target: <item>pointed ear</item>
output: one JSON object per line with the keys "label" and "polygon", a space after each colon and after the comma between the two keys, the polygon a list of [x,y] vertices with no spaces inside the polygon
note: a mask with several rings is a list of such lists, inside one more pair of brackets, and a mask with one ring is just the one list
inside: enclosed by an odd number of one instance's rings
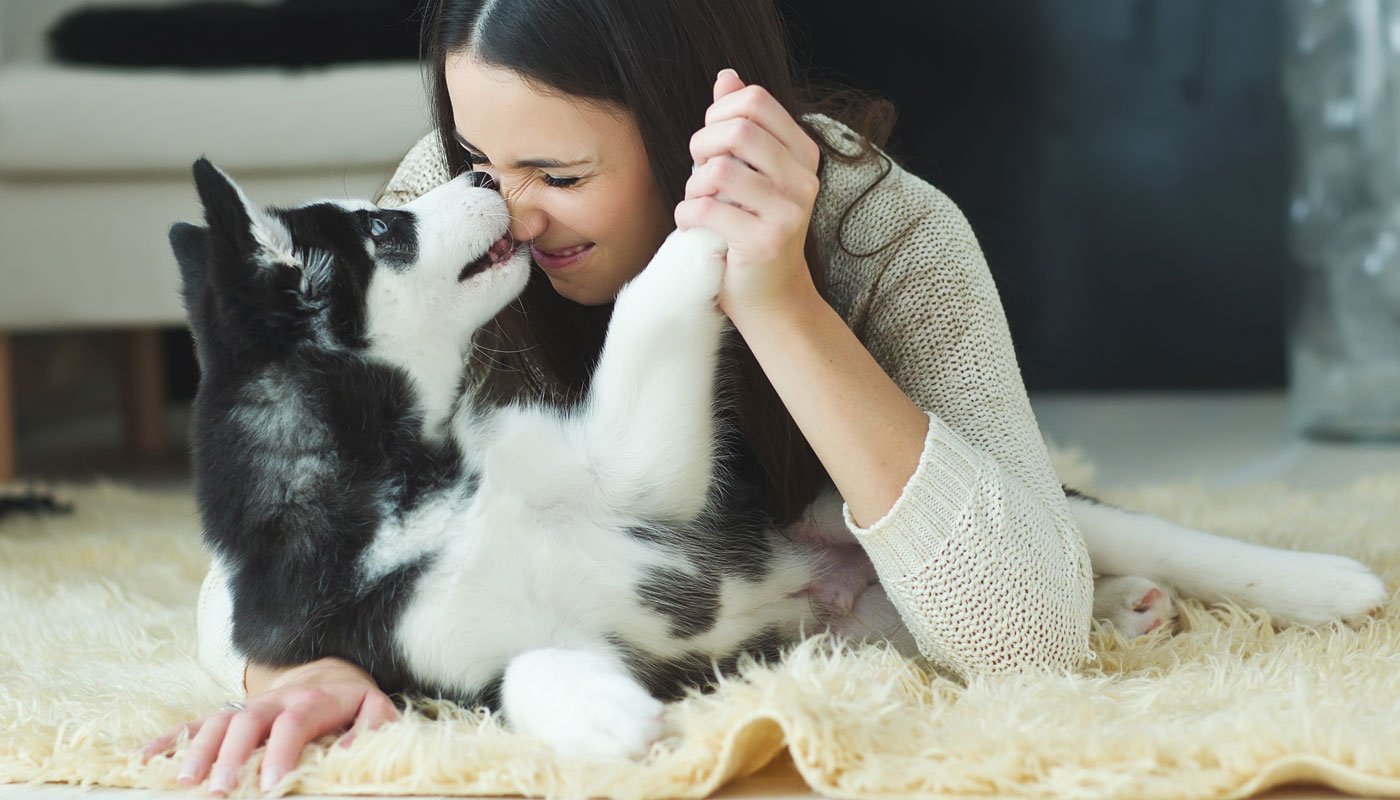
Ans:
{"label": "pointed ear", "polygon": [[216,237],[221,244],[233,246],[237,254],[266,266],[281,264],[297,268],[301,266],[294,254],[290,234],[280,220],[265,212],[252,202],[230,176],[205,158],[200,158],[193,166],[194,178],[198,194],[204,209],[209,235]]}
{"label": "pointed ear", "polygon": [[169,240],[180,270],[182,299],[187,314],[193,316],[196,310],[198,300],[206,281],[208,266],[208,231],[202,227],[186,223],[176,223],[169,229]]}

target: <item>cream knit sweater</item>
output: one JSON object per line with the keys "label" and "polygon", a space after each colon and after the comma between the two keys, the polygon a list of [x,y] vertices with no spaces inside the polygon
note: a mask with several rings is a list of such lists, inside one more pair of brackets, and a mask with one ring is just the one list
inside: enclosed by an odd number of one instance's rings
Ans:
{"label": "cream knit sweater", "polygon": [[[812,223],[826,261],[831,303],[890,377],[928,415],[930,423],[918,467],[892,508],[868,528],[858,528],[844,505],[843,518],[872,559],[883,586],[927,659],[958,677],[1033,669],[1077,669],[1093,656],[1089,644],[1094,577],[1085,544],[1074,523],[1026,394],[998,293],[972,229],[956,205],[939,190],[897,166],[854,209],[840,233],[847,251],[868,254],[909,229],[902,242],[875,256],[853,257],[836,244],[841,213],[886,169],[883,160],[849,164],[825,158]],[[231,606],[222,570],[216,561],[202,587],[198,611],[200,661],[230,690],[242,694],[244,659],[231,647]],[[378,202],[387,208],[404,204],[449,179],[440,143],[430,132],[406,155]],[[851,130],[824,117],[814,117],[831,144],[846,153],[858,152]]]}

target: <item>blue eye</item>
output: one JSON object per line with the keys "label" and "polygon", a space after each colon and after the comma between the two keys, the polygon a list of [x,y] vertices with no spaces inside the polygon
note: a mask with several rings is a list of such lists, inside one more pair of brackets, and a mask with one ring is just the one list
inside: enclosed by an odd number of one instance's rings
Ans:
{"label": "blue eye", "polygon": [[386,235],[390,227],[380,217],[370,217],[370,231],[372,236],[376,238]]}

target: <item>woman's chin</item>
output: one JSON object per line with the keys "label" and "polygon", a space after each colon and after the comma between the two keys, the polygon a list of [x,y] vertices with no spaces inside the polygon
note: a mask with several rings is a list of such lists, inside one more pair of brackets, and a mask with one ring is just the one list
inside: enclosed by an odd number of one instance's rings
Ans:
{"label": "woman's chin", "polygon": [[598,286],[590,285],[581,285],[565,279],[557,279],[550,275],[551,285],[559,295],[577,304],[588,306],[600,306],[613,302],[620,287],[612,292],[600,291]]}

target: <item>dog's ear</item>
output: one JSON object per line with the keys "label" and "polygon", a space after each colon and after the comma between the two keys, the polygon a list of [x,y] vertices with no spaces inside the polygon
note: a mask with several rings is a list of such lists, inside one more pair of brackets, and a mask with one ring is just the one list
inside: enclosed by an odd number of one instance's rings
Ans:
{"label": "dog's ear", "polygon": [[289,267],[300,270],[301,266],[293,251],[290,233],[282,222],[253,203],[231,177],[205,158],[201,158],[192,166],[197,191],[203,206],[209,234],[222,247],[229,247],[244,261],[249,261],[265,267]]}
{"label": "dog's ear", "polygon": [[187,314],[193,316],[206,280],[208,264],[208,230],[202,227],[186,223],[176,223],[169,229],[169,240],[180,270],[182,299]]}

